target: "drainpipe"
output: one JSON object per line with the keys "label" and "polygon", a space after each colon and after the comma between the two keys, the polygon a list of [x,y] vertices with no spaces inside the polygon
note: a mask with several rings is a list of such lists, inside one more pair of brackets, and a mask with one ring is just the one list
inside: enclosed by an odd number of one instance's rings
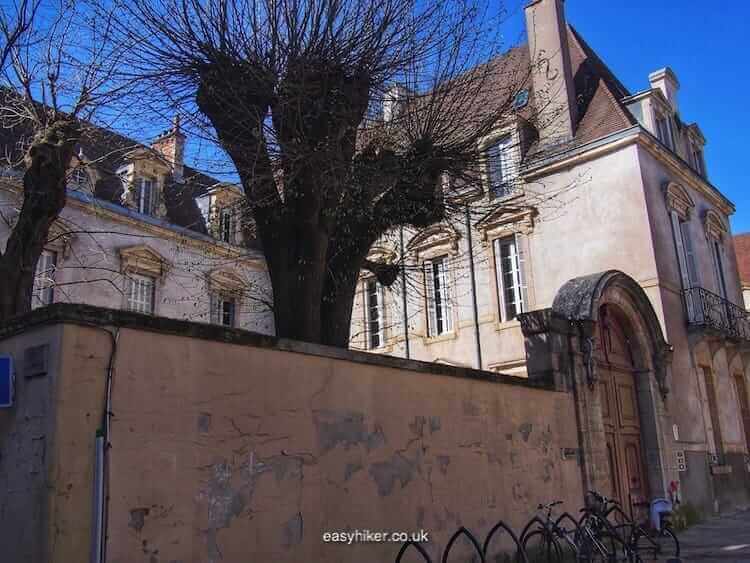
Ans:
{"label": "drainpipe", "polygon": [[480,333],[477,298],[476,283],[474,261],[471,222],[469,205],[467,204],[465,209],[466,213],[466,225],[470,276],[473,311],[475,339],[476,359],[477,370],[483,368]]}
{"label": "drainpipe", "polygon": [[406,288],[407,290],[405,262],[404,254],[405,250],[404,243],[404,236],[403,225],[400,228],[400,246],[401,268],[401,281],[402,297],[403,319],[405,342],[405,357],[410,360],[410,348],[408,322],[407,299]]}
{"label": "drainpipe", "polygon": [[[576,355],[573,344],[574,339],[569,333],[567,336],[573,398],[575,407],[574,409],[578,440],[580,448],[580,467],[584,500],[591,485],[588,473],[588,468],[586,460],[586,453],[589,449],[590,445],[586,437],[588,433],[584,433],[581,409],[586,409],[586,405],[581,403],[586,399],[581,394],[578,383],[578,377],[576,371]],[[583,329],[575,321],[569,320],[568,328],[573,327],[580,343],[585,338]]]}
{"label": "drainpipe", "polygon": [[109,485],[108,481],[109,463],[108,455],[112,409],[112,389],[114,366],[119,338],[119,327],[113,331],[97,326],[111,337],[111,351],[108,363],[105,385],[105,392],[101,428],[96,432],[95,445],[95,455],[92,526],[91,532],[92,536],[90,559],[91,563],[102,563],[106,562]]}

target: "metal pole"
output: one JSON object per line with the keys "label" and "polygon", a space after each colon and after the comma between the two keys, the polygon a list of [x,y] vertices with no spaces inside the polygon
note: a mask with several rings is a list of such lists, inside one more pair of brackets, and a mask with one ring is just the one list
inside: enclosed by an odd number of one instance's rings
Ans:
{"label": "metal pole", "polygon": [[403,321],[405,341],[405,357],[410,360],[410,345],[409,340],[408,317],[407,304],[406,281],[404,238],[403,225],[400,228],[400,248],[401,270],[402,301],[403,313]]}
{"label": "metal pole", "polygon": [[466,224],[469,264],[474,321],[475,335],[476,357],[477,369],[482,369],[482,359],[481,342],[478,310],[475,271],[474,264],[472,233],[470,213],[470,208],[468,204],[466,206]]}

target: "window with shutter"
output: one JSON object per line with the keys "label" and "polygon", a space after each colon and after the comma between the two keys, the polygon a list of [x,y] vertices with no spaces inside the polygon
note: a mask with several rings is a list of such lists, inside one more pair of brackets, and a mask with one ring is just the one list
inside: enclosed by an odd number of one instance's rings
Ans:
{"label": "window with shutter", "polygon": [[718,292],[722,298],[727,299],[726,281],[725,279],[721,245],[719,241],[713,238],[710,242],[712,257],[715,281]]}
{"label": "window with shutter", "polygon": [[382,286],[374,279],[370,279],[365,282],[365,317],[367,345],[368,349],[374,349],[383,345],[383,300],[384,294]]}
{"label": "window with shutter", "polygon": [[490,186],[490,192],[495,197],[502,197],[513,193],[515,185],[514,180],[515,175],[511,147],[511,137],[507,136],[490,145],[486,150],[487,166],[487,173]]}
{"label": "window with shutter", "polygon": [[[690,289],[699,286],[692,247],[692,241],[688,227],[682,225],[687,225],[687,222],[681,220],[674,208],[670,213],[673,236],[677,256],[682,288],[685,299],[686,313],[691,322],[701,320],[696,317],[700,314],[700,309],[694,299]],[[688,252],[686,249],[686,240],[690,250],[690,260],[688,257]]]}
{"label": "window with shutter", "polygon": [[494,240],[496,274],[498,293],[498,301],[500,309],[500,316],[502,323],[515,319],[518,314],[525,312],[526,308],[526,296],[527,290],[524,280],[523,270],[524,266],[524,255],[519,251],[518,236],[512,236]]}
{"label": "window with shutter", "polygon": [[143,214],[150,215],[154,214],[156,194],[156,183],[153,178],[143,177],[138,180],[136,200],[138,211]]}
{"label": "window with shutter", "polygon": [[453,313],[450,286],[450,282],[446,265],[446,258],[440,258],[425,262],[424,268],[427,308],[427,336],[435,336],[449,332],[453,330]]}

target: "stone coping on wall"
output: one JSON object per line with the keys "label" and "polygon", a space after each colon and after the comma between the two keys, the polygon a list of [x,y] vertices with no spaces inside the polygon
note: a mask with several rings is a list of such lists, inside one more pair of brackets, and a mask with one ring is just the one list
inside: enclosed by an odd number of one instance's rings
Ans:
{"label": "stone coping on wall", "polygon": [[126,311],[80,304],[56,303],[7,320],[0,325],[0,341],[42,325],[61,324],[70,324],[82,326],[113,327],[149,331],[164,334],[209,340],[231,344],[249,346],[310,355],[359,363],[418,372],[555,391],[553,385],[516,376],[481,370],[376,354],[276,337],[254,332],[208,324],[155,316]]}

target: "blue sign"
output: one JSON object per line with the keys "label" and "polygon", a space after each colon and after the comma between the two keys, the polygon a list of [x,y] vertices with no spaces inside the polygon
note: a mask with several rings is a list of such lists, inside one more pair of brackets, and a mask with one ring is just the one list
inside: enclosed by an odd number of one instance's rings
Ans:
{"label": "blue sign", "polygon": [[7,408],[13,406],[14,392],[14,376],[13,361],[11,357],[7,356],[0,356],[0,408]]}

